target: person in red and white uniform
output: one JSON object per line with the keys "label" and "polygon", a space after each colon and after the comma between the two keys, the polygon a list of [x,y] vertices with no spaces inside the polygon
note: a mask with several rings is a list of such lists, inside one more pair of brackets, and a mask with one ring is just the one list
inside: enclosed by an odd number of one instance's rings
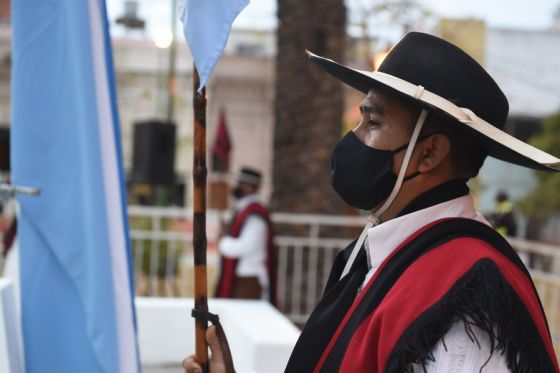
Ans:
{"label": "person in red and white uniform", "polygon": [[225,236],[220,239],[218,246],[221,257],[221,270],[216,291],[216,297],[225,298],[265,299],[276,305],[276,280],[273,247],[273,230],[269,215],[269,211],[261,201],[258,195],[262,180],[262,173],[250,168],[244,168],[239,172],[236,185],[231,191],[236,200],[231,221]]}
{"label": "person in red and white uniform", "polygon": [[[560,372],[545,314],[529,272],[507,241],[476,211],[466,182],[477,175],[487,156],[537,170],[554,172],[560,170],[560,159],[522,142],[503,131],[510,106],[502,90],[479,63],[453,44],[429,34],[411,32],[395,45],[376,72],[360,71],[310,53],[310,60],[329,74],[363,93],[360,122],[337,143],[332,152],[331,180],[334,190],[348,205],[371,212],[362,234],[337,256],[322,298],[308,319],[286,367],[286,372],[449,373]],[[230,371],[216,359],[210,362],[211,373]],[[200,369],[192,357],[184,360],[185,371]],[[211,349],[222,356],[210,329],[208,335]]]}

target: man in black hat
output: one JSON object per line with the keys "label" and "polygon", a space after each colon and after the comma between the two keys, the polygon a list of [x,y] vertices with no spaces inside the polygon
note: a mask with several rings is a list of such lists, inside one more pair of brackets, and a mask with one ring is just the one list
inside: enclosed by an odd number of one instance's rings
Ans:
{"label": "man in black hat", "polygon": [[[341,139],[332,152],[332,185],[341,198],[354,207],[371,211],[367,224],[359,238],[338,255],[322,299],[310,316],[288,362],[286,372],[509,372],[555,372],[559,370],[545,316],[528,272],[510,246],[476,210],[466,182],[477,174],[487,155],[534,169],[556,171],[560,165],[560,160],[516,139],[502,131],[508,112],[507,99],[494,81],[478,63],[457,47],[436,37],[421,33],[410,33],[397,44],[376,72],[358,71],[312,54],[311,60],[330,74],[366,94],[361,106],[362,118],[356,128]],[[197,368],[190,357],[184,361],[185,369]],[[210,329],[210,342],[215,337]]]}
{"label": "man in black hat", "polygon": [[272,239],[273,233],[268,210],[260,200],[258,194],[262,179],[261,173],[245,166],[238,174],[235,186],[232,190],[232,194],[236,201],[231,222],[225,236],[220,240],[218,246],[221,256],[220,274],[216,289],[216,298],[265,299],[276,304],[276,283]]}

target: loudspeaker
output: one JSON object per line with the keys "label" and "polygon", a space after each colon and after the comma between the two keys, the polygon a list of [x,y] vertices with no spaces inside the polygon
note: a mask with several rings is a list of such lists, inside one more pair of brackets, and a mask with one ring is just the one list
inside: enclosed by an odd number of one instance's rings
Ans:
{"label": "loudspeaker", "polygon": [[133,167],[131,175],[131,181],[136,182],[155,184],[173,184],[174,180],[175,145],[176,127],[173,123],[165,121],[154,120],[146,121],[136,122],[134,126],[133,147]]}
{"label": "loudspeaker", "polygon": [[10,171],[10,129],[6,127],[0,127],[0,171],[5,172]]}

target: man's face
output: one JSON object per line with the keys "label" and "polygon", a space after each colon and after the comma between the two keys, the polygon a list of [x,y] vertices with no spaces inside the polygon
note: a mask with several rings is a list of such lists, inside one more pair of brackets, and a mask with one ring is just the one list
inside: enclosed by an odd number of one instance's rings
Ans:
{"label": "man's face", "polygon": [[248,183],[239,181],[232,190],[232,191],[237,190],[241,191],[240,197],[249,195],[254,194],[258,191],[258,187]]}
{"label": "man's face", "polygon": [[360,105],[360,110],[362,114],[360,123],[353,130],[357,137],[365,144],[371,147],[382,150],[391,150],[403,145],[409,141],[418,115],[417,111],[394,95],[380,90],[370,90]]}
{"label": "man's face", "polygon": [[[371,147],[382,150],[393,150],[409,142],[412,133],[413,127],[417,119],[418,111],[395,96],[382,90],[370,90],[362,102],[360,108],[362,115],[360,123],[353,130],[360,141]],[[398,167],[402,161],[405,151],[395,154],[394,163],[394,172],[398,174]]]}

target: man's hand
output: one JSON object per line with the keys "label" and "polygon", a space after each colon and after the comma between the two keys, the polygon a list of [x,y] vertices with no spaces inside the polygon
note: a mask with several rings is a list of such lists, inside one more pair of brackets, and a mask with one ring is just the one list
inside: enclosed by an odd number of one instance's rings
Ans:
{"label": "man's hand", "polygon": [[[223,355],[216,332],[216,328],[213,326],[207,329],[206,335],[206,339],[211,351],[211,356],[209,359],[209,369],[210,373],[226,373],[226,368],[224,362]],[[186,373],[203,373],[201,365],[196,361],[194,356],[192,355],[183,360],[183,367]]]}

